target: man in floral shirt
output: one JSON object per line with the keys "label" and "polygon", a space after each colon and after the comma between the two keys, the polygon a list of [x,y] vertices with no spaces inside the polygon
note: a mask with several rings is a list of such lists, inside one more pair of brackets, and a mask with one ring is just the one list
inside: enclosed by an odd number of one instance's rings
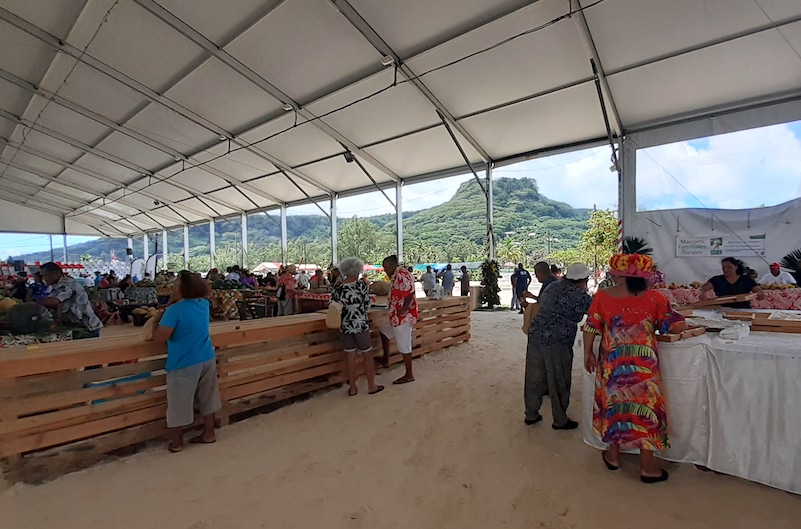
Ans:
{"label": "man in floral shirt", "polygon": [[418,309],[415,292],[415,280],[411,273],[404,268],[399,266],[399,260],[395,254],[384,259],[383,264],[384,270],[392,278],[389,305],[389,322],[380,327],[382,341],[387,361],[389,354],[389,341],[394,338],[399,351],[402,355],[406,372],[402,377],[392,383],[397,384],[404,384],[414,381],[412,366],[412,342],[413,330],[418,318]]}

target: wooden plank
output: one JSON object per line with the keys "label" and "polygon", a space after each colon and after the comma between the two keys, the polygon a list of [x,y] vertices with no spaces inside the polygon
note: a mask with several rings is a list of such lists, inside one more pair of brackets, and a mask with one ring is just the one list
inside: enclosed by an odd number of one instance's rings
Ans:
{"label": "wooden plank", "polygon": [[343,382],[344,376],[335,376],[325,380],[313,382],[303,382],[289,385],[259,393],[231,402],[229,410],[231,415],[235,415],[247,411],[270,405],[302,395],[324,389]]}
{"label": "wooden plank", "polygon": [[151,373],[163,370],[165,366],[165,358],[155,360],[148,360],[130,364],[126,364],[84,371],[62,371],[0,381],[0,400],[27,397],[42,393],[50,393],[80,389],[90,383],[110,380],[123,377],[145,373]]}
{"label": "wooden plank", "polygon": [[51,411],[70,407],[75,405],[103,399],[112,399],[134,395],[139,392],[165,385],[166,381],[166,375],[158,375],[153,377],[103,386],[87,388],[66,392],[61,392],[25,399],[8,402],[0,403],[0,415],[5,415],[10,412],[18,416],[30,415],[39,412]]}
{"label": "wooden plank", "polygon": [[344,366],[345,352],[338,352],[340,353],[317,357],[313,359],[302,359],[298,361],[292,361],[283,364],[277,367],[270,365],[265,366],[260,370],[247,371],[239,374],[222,377],[219,382],[220,388],[228,388],[262,380],[325,365],[334,364],[339,364],[340,369]]}
{"label": "wooden plank", "polygon": [[15,421],[0,422],[0,439],[10,439],[59,429],[130,412],[166,403],[166,391],[165,391],[128,397],[118,400],[95,405],[83,406],[22,418]]}
{"label": "wooden plank", "polygon": [[167,430],[165,420],[159,420],[110,433],[106,433],[93,438],[68,444],[23,456],[19,461],[6,467],[3,475],[9,483],[21,482],[37,484],[65,473],[85,468],[103,460],[110,452],[164,437]]}
{"label": "wooden plank", "polygon": [[223,399],[230,400],[244,397],[291,384],[313,379],[318,377],[336,373],[342,369],[341,365],[333,364],[329,364],[314,368],[295,372],[276,377],[272,377],[247,384],[221,389]]}
{"label": "wooden plank", "polygon": [[64,444],[70,442],[88,438],[129,427],[164,419],[166,412],[166,404],[160,405],[77,425],[10,440],[5,438],[0,438],[0,458]]}

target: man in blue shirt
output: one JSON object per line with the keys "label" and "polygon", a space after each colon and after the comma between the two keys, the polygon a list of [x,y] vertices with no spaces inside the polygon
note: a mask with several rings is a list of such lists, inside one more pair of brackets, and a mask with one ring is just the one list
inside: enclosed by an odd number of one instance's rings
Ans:
{"label": "man in blue shirt", "polygon": [[[519,300],[527,290],[532,280],[530,273],[524,269],[523,263],[519,263],[517,268],[512,276],[512,283],[514,286],[515,299]],[[524,311],[521,307],[519,313],[523,315]]]}
{"label": "man in blue shirt", "polygon": [[445,270],[439,273],[438,277],[442,279],[442,286],[446,296],[452,296],[454,283],[454,275],[452,271],[452,265],[448,264]]}

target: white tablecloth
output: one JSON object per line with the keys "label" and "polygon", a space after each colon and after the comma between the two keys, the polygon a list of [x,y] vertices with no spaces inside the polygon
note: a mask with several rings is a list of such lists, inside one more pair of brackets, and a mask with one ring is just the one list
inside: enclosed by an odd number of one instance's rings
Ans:
{"label": "white tablecloth", "polygon": [[[755,333],[738,342],[722,341],[717,335],[710,334],[680,342],[659,344],[659,355],[667,403],[668,425],[672,448],[657,455],[667,460],[702,465],[714,470],[801,495],[801,335]],[[585,372],[583,379],[583,439],[588,445],[601,449],[607,448],[592,428],[592,406],[595,376]]]}

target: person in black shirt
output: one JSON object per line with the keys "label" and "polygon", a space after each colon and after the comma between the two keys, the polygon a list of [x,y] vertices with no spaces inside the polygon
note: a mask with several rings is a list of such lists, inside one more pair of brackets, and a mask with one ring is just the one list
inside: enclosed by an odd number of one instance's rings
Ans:
{"label": "person in black shirt", "polygon": [[[752,292],[756,293],[759,299],[764,299],[765,296],[762,290],[753,279],[745,274],[745,268],[743,262],[732,257],[727,257],[722,260],[722,268],[723,274],[713,277],[701,287],[702,292],[713,290],[717,297],[747,294]],[[750,301],[723,304],[723,307],[743,309],[750,309]]]}

